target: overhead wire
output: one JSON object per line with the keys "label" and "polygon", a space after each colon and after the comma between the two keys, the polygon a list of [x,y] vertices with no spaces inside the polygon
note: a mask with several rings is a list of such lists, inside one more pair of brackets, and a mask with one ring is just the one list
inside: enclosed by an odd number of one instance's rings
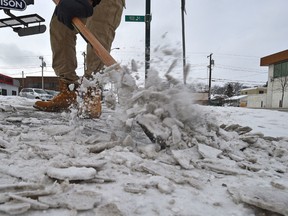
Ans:
{"label": "overhead wire", "polygon": [[[237,72],[241,71],[242,72],[249,73],[249,77],[255,75],[263,74],[267,73],[267,70],[262,70],[254,68],[249,68],[230,65],[220,64],[215,64],[213,68],[214,72],[218,74],[223,70],[229,70],[232,72]],[[39,70],[35,71],[25,71],[25,74],[33,74],[41,72],[40,67],[37,62],[37,66],[32,64],[19,66],[8,66],[0,65],[0,70],[29,70],[39,68]],[[117,55],[121,55],[121,59],[129,59],[128,58],[132,59],[140,56],[139,51],[134,49],[132,50],[123,50],[119,49],[121,50],[117,50]],[[242,57],[240,58],[261,59],[257,56],[241,55],[237,54],[219,53],[215,53],[215,55],[220,56],[236,57],[237,58]],[[207,63],[195,63],[191,65],[191,71],[197,72],[207,70]],[[26,55],[20,56],[22,55],[8,55],[8,57],[15,58],[20,58],[18,57],[27,58],[39,58],[39,55]],[[187,60],[192,59],[189,55],[207,55],[207,52],[193,52],[187,51]],[[220,81],[222,80],[229,81],[233,81],[233,79],[229,79],[215,78],[212,79]],[[179,68],[175,68],[174,73],[181,73],[183,68]],[[80,67],[77,68],[77,70],[83,70],[84,67],[82,66],[83,62],[79,62]],[[241,80],[239,79],[234,81],[249,82],[258,82],[260,81],[255,81]],[[77,51],[77,55],[79,59],[81,59],[80,55],[82,55],[83,51]],[[51,68],[53,64],[46,64],[47,68]],[[40,55],[47,58],[52,56],[50,55]],[[49,71],[45,70],[46,73],[53,73],[54,71]],[[13,73],[10,75],[18,75],[18,73]],[[238,76],[238,78],[245,77],[247,76]],[[207,78],[199,78],[202,79],[209,79]],[[165,58],[165,56],[162,57]]]}

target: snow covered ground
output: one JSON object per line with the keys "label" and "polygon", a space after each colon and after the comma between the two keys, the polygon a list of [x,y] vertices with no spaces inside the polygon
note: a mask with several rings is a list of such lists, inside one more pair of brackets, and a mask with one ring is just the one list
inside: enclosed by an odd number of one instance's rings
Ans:
{"label": "snow covered ground", "polygon": [[214,116],[217,116],[217,120],[221,123],[228,124],[233,124],[237,123],[244,126],[248,126],[252,128],[254,132],[261,132],[267,136],[278,137],[288,137],[288,124],[287,120],[288,114],[288,110],[284,111],[273,110],[257,109],[248,108],[226,107],[203,107]]}
{"label": "snow covered ground", "polygon": [[[90,215],[139,215],[192,216],[215,215],[220,216],[275,215],[288,215],[288,112],[230,107],[212,107],[195,105],[172,90],[164,94],[154,91],[142,91],[131,98],[134,104],[127,108],[118,107],[114,110],[110,110],[104,106],[102,118],[95,120],[78,118],[73,109],[71,113],[47,113],[34,110],[32,106],[35,100],[19,97],[0,96],[0,215],[47,215],[51,216]],[[153,143],[143,131],[152,132],[157,143]],[[149,104],[143,104],[142,98],[149,98]],[[174,99],[175,103],[171,103],[171,95]],[[137,122],[145,127],[141,128]]]}

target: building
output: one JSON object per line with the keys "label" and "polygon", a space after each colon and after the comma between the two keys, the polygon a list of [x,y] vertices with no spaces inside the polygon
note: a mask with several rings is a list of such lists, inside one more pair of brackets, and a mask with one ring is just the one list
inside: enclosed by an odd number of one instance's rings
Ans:
{"label": "building", "polygon": [[15,96],[18,95],[19,89],[19,82],[17,80],[3,74],[0,74],[0,95],[10,96],[15,95]]}
{"label": "building", "polygon": [[[42,77],[40,76],[28,76],[25,78],[14,78],[19,81],[20,85],[20,90],[23,88],[42,88]],[[58,91],[59,89],[59,78],[54,76],[50,76],[52,77],[43,77],[44,89]]]}
{"label": "building", "polygon": [[246,101],[246,105],[244,104],[244,100],[241,106],[245,106],[254,108],[259,108],[259,107],[263,108],[267,106],[267,87],[256,87],[252,88],[249,88],[241,89],[240,92],[241,95],[245,95],[247,96]]}
{"label": "building", "polygon": [[267,96],[266,107],[269,108],[288,108],[288,50],[285,50],[268,56],[262,57],[260,61],[260,66],[268,66],[268,79]]}

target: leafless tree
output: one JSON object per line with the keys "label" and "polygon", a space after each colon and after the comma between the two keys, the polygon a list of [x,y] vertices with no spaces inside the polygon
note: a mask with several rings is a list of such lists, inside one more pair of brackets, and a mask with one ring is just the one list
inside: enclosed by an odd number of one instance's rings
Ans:
{"label": "leafless tree", "polygon": [[288,88],[288,76],[284,76],[276,78],[279,80],[280,86],[280,90],[282,94],[281,95],[281,102],[280,106],[281,105],[280,107],[283,107],[284,101],[283,102],[285,94],[285,93]]}
{"label": "leafless tree", "polygon": [[248,88],[248,87],[241,83],[237,82],[227,82],[229,83],[225,83],[224,86],[222,86],[216,85],[212,86],[211,90],[212,94],[225,94],[226,89],[227,91],[228,86],[233,87],[233,95],[240,95],[240,90],[244,88]]}

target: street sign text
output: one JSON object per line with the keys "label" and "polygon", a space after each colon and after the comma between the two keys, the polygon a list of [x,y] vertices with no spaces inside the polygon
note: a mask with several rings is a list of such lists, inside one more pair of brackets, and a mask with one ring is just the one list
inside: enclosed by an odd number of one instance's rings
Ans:
{"label": "street sign text", "polygon": [[128,22],[145,22],[145,16],[133,15],[126,15],[125,17],[125,21]]}
{"label": "street sign text", "polygon": [[22,11],[26,9],[26,5],[27,6],[25,1],[23,0],[0,0],[0,8],[5,9],[19,10]]}

